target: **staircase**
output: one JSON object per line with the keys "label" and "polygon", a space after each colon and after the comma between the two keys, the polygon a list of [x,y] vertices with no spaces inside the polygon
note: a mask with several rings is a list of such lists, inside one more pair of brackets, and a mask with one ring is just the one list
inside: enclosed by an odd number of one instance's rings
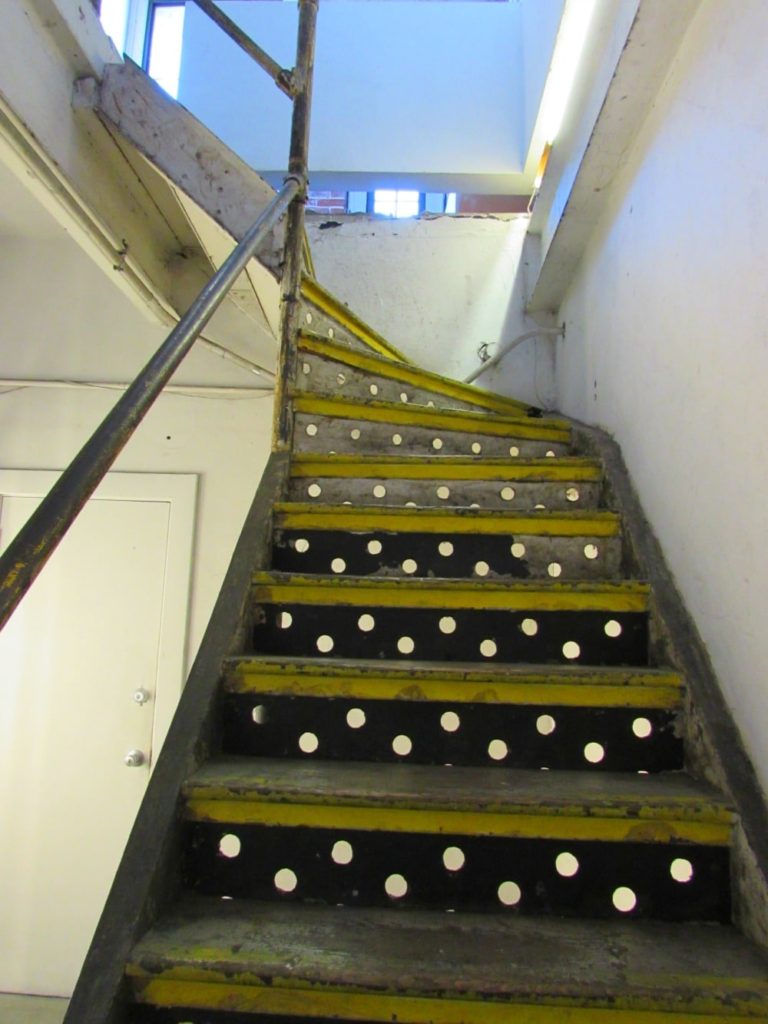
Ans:
{"label": "staircase", "polygon": [[125,974],[130,1021],[158,1024],[239,1024],[244,1021],[477,1022],[596,1024],[718,1024],[768,1020],[768,974],[763,953],[729,924],[732,808],[714,788],[684,772],[684,678],[656,659],[650,587],[628,573],[620,514],[604,507],[601,463],[577,452],[569,423],[417,369],[312,282],[305,282],[294,411],[295,435],[286,484],[273,509],[271,565],[251,573],[251,626],[243,652],[226,660],[216,701],[217,740],[208,759],[184,780],[180,797],[180,890],[131,951]]}

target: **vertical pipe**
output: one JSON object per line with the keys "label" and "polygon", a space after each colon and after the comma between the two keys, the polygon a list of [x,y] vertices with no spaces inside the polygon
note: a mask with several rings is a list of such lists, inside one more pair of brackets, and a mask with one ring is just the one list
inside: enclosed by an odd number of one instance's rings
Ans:
{"label": "vertical pipe", "polygon": [[288,178],[295,178],[301,183],[302,190],[292,203],[287,216],[285,251],[282,284],[281,346],[276,386],[274,437],[274,447],[278,450],[291,449],[293,423],[290,393],[296,377],[297,357],[297,336],[299,324],[301,279],[303,262],[304,212],[308,179],[308,149],[318,0],[300,0],[296,68],[295,72],[297,87],[294,102],[288,172]]}

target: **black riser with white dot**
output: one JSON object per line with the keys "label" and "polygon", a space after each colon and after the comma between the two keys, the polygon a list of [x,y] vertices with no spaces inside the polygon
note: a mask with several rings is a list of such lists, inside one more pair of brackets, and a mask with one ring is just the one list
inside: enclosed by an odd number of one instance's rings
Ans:
{"label": "black riser with white dot", "polygon": [[[561,482],[500,479],[496,481],[472,480],[436,480],[380,478],[318,477],[314,479],[301,477],[292,479],[289,485],[287,499],[293,501],[370,506],[431,507],[473,507],[485,509],[532,511],[538,510],[565,511],[597,508],[602,487],[598,481]],[[514,477],[513,464],[508,475]]]}
{"label": "black riser with white dot", "polygon": [[682,740],[675,734],[675,715],[672,711],[651,709],[571,707],[340,699],[229,694],[222,698],[221,711],[225,754],[358,761],[534,768],[651,772],[682,769],[683,760]]}
{"label": "black riser with white dot", "polygon": [[483,455],[487,457],[557,458],[569,454],[569,445],[558,442],[515,437],[513,431],[506,437],[457,430],[411,425],[401,425],[300,413],[295,416],[294,452],[325,454],[329,453],[363,455]]}
{"label": "black riser with white dot", "polygon": [[694,920],[727,921],[730,910],[728,849],[717,846],[515,838],[400,832],[343,830],[255,825],[226,825],[194,822],[188,824],[186,885],[202,894],[246,898],[316,901],[353,906],[427,906],[447,910],[471,910],[601,918],[633,916],[671,921]]}
{"label": "black riser with white dot", "polygon": [[445,534],[408,532],[307,530],[281,529],[275,532],[272,567],[279,571],[305,573],[453,578],[492,578],[496,576],[517,578],[568,579],[609,579],[618,577],[621,559],[621,541],[619,537],[567,537],[484,534],[452,534],[448,525]]}
{"label": "black riser with white dot", "polygon": [[412,659],[421,661],[534,663],[643,666],[648,663],[648,621],[646,613],[582,611],[508,611],[492,609],[435,609],[296,604],[279,606],[267,604],[256,607],[252,646],[260,654],[352,658]]}

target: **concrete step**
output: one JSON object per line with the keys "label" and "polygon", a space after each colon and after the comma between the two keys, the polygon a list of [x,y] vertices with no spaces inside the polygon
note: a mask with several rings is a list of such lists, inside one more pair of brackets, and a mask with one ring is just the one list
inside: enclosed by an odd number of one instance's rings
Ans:
{"label": "concrete step", "polygon": [[602,490],[602,468],[597,460],[574,457],[534,459],[500,459],[441,456],[407,457],[388,456],[372,457],[297,454],[292,457],[287,499],[291,501],[311,501],[319,505],[347,503],[354,506],[474,508],[528,511],[593,509],[598,506]]}
{"label": "concrete step", "polygon": [[433,455],[484,456],[492,458],[556,458],[568,455],[570,448],[570,427],[563,421],[525,417],[491,416],[484,412],[440,409],[401,403],[389,403],[378,400],[378,384],[371,383],[368,400],[361,402],[310,395],[296,395],[293,400],[295,430],[293,451],[319,454],[417,456]]}
{"label": "concrete step", "polygon": [[[496,911],[514,905],[520,913],[600,918],[626,915],[669,920],[728,920],[729,908],[729,842],[732,816],[729,807],[714,791],[678,773],[661,775],[507,770],[453,766],[381,765],[347,762],[229,757],[209,763],[182,788],[188,825],[186,883],[199,892],[250,898],[290,898],[353,906],[370,905]],[[301,742],[319,742],[315,733],[305,733]]]}
{"label": "concrete step", "polygon": [[512,915],[481,915],[327,907],[190,898],[181,902],[136,946],[127,970],[134,1000],[143,1007],[177,1005],[191,1009],[184,1021],[202,1022],[199,1010],[285,1015],[305,1021],[323,1019],[408,1024],[699,1024],[741,1024],[768,1020],[768,964],[763,953],[728,927],[630,922],[565,921]]}
{"label": "concrete step", "polygon": [[519,417],[539,413],[527,404],[417,368],[411,364],[394,361],[374,353],[356,350],[309,331],[302,331],[299,336],[299,375],[297,387],[300,394],[312,394],[367,402],[371,398],[370,385],[375,382],[380,401],[463,410],[484,410],[490,413]]}
{"label": "concrete step", "polygon": [[648,585],[637,581],[588,583],[474,581],[302,576],[261,571],[253,576],[253,649],[266,654],[353,658],[395,658],[445,662],[472,661],[641,666],[648,663]]}
{"label": "concrete step", "polygon": [[[664,670],[586,669],[489,666],[399,665],[390,663],[314,662],[310,659],[273,659],[262,657],[232,659],[227,665],[221,701],[221,717],[226,753],[267,757],[297,757],[303,736],[312,734],[318,742],[312,758],[383,763],[452,764],[513,768],[661,772],[683,767],[683,746],[677,725],[682,701],[682,679]],[[397,737],[406,737],[410,747],[406,758],[398,753]]]}
{"label": "concrete step", "polygon": [[372,352],[386,359],[411,365],[410,360],[352,311],[341,301],[312,278],[304,276],[301,286],[301,305],[299,327],[312,332],[351,349],[367,353]]}
{"label": "concrete step", "polygon": [[320,507],[307,503],[285,503],[275,506],[273,568],[282,571],[309,573],[448,578],[515,578],[618,579],[621,566],[621,519],[611,512],[512,513],[483,510],[385,509],[341,505]]}

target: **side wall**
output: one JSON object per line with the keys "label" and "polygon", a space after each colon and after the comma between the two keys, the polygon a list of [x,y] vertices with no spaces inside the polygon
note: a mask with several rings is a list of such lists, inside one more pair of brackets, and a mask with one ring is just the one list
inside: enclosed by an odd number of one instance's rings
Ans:
{"label": "side wall", "polygon": [[762,0],[743,0],[736,6],[713,0],[703,0],[665,83],[612,189],[607,209],[596,229],[559,314],[567,325],[566,341],[557,346],[557,384],[561,411],[609,430],[617,439],[689,609],[697,623],[764,787],[768,785],[768,630],[768,584],[764,546],[768,476],[767,414],[764,392],[768,371],[768,329],[764,259],[768,222],[768,111],[764,101],[768,80],[763,41],[768,37],[768,8]]}

